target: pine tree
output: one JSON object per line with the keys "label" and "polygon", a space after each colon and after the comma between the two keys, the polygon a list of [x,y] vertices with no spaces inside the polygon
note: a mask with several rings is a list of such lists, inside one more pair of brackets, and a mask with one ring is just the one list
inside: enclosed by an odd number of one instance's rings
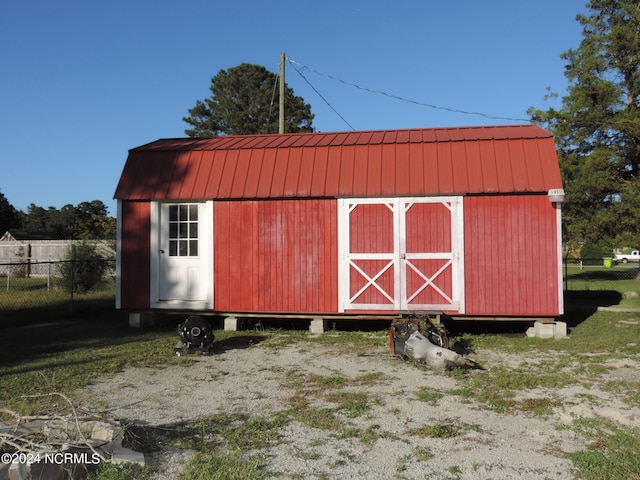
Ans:
{"label": "pine tree", "polygon": [[561,56],[566,62],[565,75],[570,85],[559,109],[540,110],[530,109],[531,118],[550,130],[556,138],[566,196],[563,214],[566,227],[565,239],[576,246],[588,242],[603,241],[612,247],[638,246],[640,242],[640,182],[639,178],[640,156],[640,3],[616,0],[591,0],[587,5],[590,14],[576,16],[577,20],[583,27],[583,38],[578,48],[567,51]]}
{"label": "pine tree", "polygon": [[11,205],[2,192],[0,192],[0,237],[8,230],[20,227],[20,218],[19,214],[15,208]]}
{"label": "pine tree", "polygon": [[[278,76],[261,66],[244,63],[227,71],[222,70],[212,78],[210,88],[212,96],[204,100],[198,100],[193,108],[189,110],[189,116],[182,119],[194,128],[185,130],[186,134],[192,137],[208,137],[220,135],[238,135],[272,133],[278,133]],[[300,97],[295,96],[292,89],[285,87],[285,133],[309,132],[313,131],[312,122],[314,116],[311,112],[311,107]]]}

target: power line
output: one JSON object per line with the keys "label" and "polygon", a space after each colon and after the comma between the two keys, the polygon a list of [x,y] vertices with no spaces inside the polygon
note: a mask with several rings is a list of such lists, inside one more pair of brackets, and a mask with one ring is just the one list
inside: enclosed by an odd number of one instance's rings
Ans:
{"label": "power line", "polygon": [[271,119],[272,110],[274,105],[275,100],[275,96],[278,83],[278,77],[280,76],[275,76],[274,81],[274,83],[272,93],[271,104],[270,102],[269,113],[267,119],[267,124],[269,124]]}
{"label": "power line", "polygon": [[[421,102],[385,92],[380,90],[367,88],[351,82],[349,82],[329,74],[321,72],[313,68],[302,64],[291,59],[287,58],[287,61],[292,65],[298,65],[301,71],[306,69],[316,74],[339,82],[345,85],[359,89],[367,92],[386,96],[398,100],[420,106],[435,109],[461,114],[481,116],[493,120],[502,120],[524,122],[531,123],[530,119],[497,116],[479,112],[467,111]],[[303,76],[306,82],[311,86],[310,82]],[[301,72],[294,67],[298,73],[302,76]],[[333,107],[329,106],[334,110]]]}
{"label": "power line", "polygon": [[346,125],[348,125],[351,129],[355,131],[355,128],[335,109],[324,97],[310,82],[302,73],[306,67],[303,66],[301,69],[296,68],[291,60],[287,59],[294,69],[305,81],[323,101],[344,121]]}

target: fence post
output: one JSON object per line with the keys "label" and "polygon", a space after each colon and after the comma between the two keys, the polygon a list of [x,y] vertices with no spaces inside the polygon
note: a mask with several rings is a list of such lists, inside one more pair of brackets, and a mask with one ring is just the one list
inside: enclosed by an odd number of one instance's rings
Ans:
{"label": "fence post", "polygon": [[71,263],[71,272],[70,305],[70,317],[74,319],[74,298],[75,276],[75,272],[76,260],[72,258]]}
{"label": "fence post", "polygon": [[31,276],[31,264],[32,258],[31,260],[32,250],[31,243],[27,243],[27,267],[26,278],[30,278]]}

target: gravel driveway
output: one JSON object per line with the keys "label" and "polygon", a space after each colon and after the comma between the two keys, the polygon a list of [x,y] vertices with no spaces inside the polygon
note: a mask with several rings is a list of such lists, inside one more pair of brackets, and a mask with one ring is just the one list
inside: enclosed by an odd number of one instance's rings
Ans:
{"label": "gravel driveway", "polygon": [[[539,387],[518,392],[518,397],[532,399],[554,397],[555,401],[552,413],[538,414],[519,410],[501,413],[460,393],[463,383],[461,376],[426,369],[390,356],[378,337],[370,348],[357,348],[309,339],[304,341],[276,342],[252,334],[236,337],[234,344],[219,345],[213,356],[193,356],[193,363],[162,368],[130,368],[110,378],[99,379],[86,390],[91,401],[117,419],[141,425],[170,427],[218,415],[239,414],[264,420],[291,408],[293,397],[304,397],[308,403],[307,412],[333,412],[341,424],[339,430],[313,426],[302,417],[287,422],[280,431],[278,439],[259,452],[268,458],[267,470],[279,474],[278,478],[375,478],[524,479],[568,479],[574,477],[574,467],[566,454],[585,449],[585,439],[570,427],[575,418],[602,416],[620,425],[640,427],[640,410],[628,407],[614,394],[596,388],[592,378],[587,382],[576,381],[553,389]],[[157,480],[175,478],[194,453],[169,444],[146,456]],[[486,376],[492,368],[517,367],[523,363],[522,357],[486,350],[473,355],[487,370],[468,370],[466,376]],[[608,364],[608,378],[638,380],[639,363],[632,360],[618,360]],[[355,411],[332,408],[346,393],[363,401],[366,407]],[[526,360],[539,367],[552,357],[537,356]]]}

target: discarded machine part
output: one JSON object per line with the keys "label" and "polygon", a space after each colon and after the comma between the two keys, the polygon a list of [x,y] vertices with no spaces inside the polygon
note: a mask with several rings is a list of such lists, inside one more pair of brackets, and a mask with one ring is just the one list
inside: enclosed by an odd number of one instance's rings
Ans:
{"label": "discarded machine part", "polygon": [[178,326],[178,332],[180,339],[174,348],[174,352],[177,356],[181,356],[185,353],[191,353],[198,352],[202,354],[209,354],[213,348],[214,335],[212,326],[200,316],[189,316],[186,321]]}
{"label": "discarded machine part", "polygon": [[405,344],[405,352],[408,357],[417,362],[436,368],[449,369],[459,367],[479,368],[479,365],[474,361],[468,359],[450,349],[440,347],[432,343],[427,337],[416,331],[410,335]]}
{"label": "discarded machine part", "polygon": [[391,354],[403,359],[410,358],[415,362],[436,368],[449,369],[457,367],[481,368],[479,364],[448,348],[449,344],[448,335],[444,327],[437,327],[428,318],[411,318],[394,320],[389,333],[389,338]]}
{"label": "discarded machine part", "polygon": [[400,357],[404,357],[404,346],[406,341],[412,333],[417,331],[429,339],[434,344],[444,348],[449,348],[449,339],[447,330],[441,325],[434,325],[427,315],[414,315],[413,317],[397,319],[393,321],[389,334],[389,339],[391,354],[396,356],[396,349]]}

